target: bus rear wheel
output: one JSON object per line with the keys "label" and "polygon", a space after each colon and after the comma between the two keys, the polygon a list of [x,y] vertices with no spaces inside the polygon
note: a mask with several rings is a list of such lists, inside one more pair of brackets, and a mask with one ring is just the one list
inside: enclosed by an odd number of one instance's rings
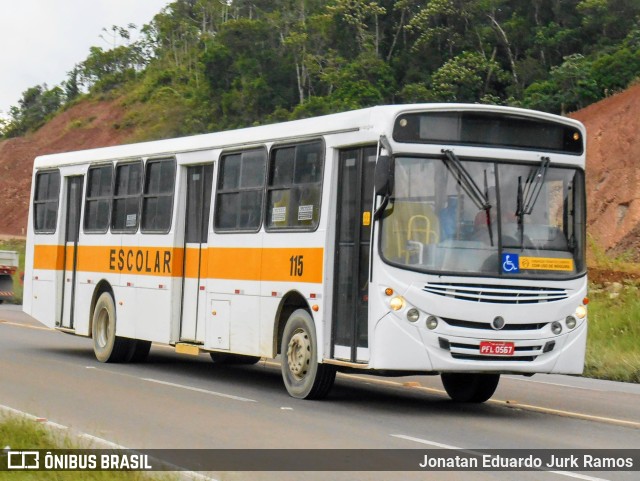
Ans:
{"label": "bus rear wheel", "polygon": [[94,310],[92,320],[92,332],[94,352],[98,361],[106,363],[121,362],[130,360],[135,347],[135,340],[120,337],[116,336],[116,313],[114,300],[110,293],[104,292],[99,297]]}
{"label": "bus rear wheel", "polygon": [[318,363],[318,346],[314,322],[310,314],[305,309],[298,309],[291,314],[286,323],[283,333],[281,345],[281,352],[282,358],[281,367],[283,379],[286,389],[292,397],[302,399],[321,399],[328,394],[335,380],[336,371],[334,366]]}
{"label": "bus rear wheel", "polygon": [[460,373],[442,373],[441,378],[444,388],[453,401],[459,402],[478,403],[482,403],[491,398],[497,388],[500,378],[500,374],[482,374]]}

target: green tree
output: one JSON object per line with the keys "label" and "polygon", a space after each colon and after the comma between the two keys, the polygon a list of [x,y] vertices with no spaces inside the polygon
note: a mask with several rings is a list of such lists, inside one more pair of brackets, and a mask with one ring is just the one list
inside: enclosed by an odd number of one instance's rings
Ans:
{"label": "green tree", "polygon": [[329,74],[330,82],[334,87],[329,97],[343,107],[354,109],[388,102],[395,90],[395,82],[392,69],[387,64],[372,53],[365,53],[342,67]]}
{"label": "green tree", "polygon": [[380,54],[380,17],[386,13],[386,9],[377,2],[373,2],[365,0],[334,0],[333,4],[327,6],[327,11],[334,15],[335,21],[345,26],[347,31],[351,34],[351,38],[355,38],[357,48],[357,52],[361,53],[365,51],[373,50],[377,56]]}
{"label": "green tree", "polygon": [[532,84],[525,92],[524,105],[528,107],[562,114],[582,108],[602,97],[597,84],[593,77],[593,66],[591,61],[579,54],[567,56],[562,65],[552,68],[548,80]]}
{"label": "green tree", "polygon": [[501,68],[498,63],[474,52],[462,52],[461,54],[450,60],[434,73],[431,80],[433,98],[429,100],[461,102],[478,102],[490,95],[494,98],[496,93],[500,90],[499,85],[507,81],[508,75]]}
{"label": "green tree", "polygon": [[5,122],[4,132],[4,136],[9,137],[15,137],[37,129],[44,123],[46,119],[57,111],[63,103],[64,98],[64,94],[61,88],[56,86],[49,90],[45,84],[32,87],[23,92],[21,99],[19,101],[19,106],[11,106],[9,113],[10,119]]}
{"label": "green tree", "polygon": [[624,38],[632,27],[637,18],[640,13],[640,3],[636,0],[581,0],[577,6],[577,11],[582,17],[582,23],[585,35],[593,35],[596,44],[610,44],[612,40],[620,40]]}
{"label": "green tree", "polygon": [[80,69],[76,64],[72,70],[67,73],[67,80],[63,82],[62,86],[64,90],[65,103],[69,103],[76,99],[81,93],[80,86]]}

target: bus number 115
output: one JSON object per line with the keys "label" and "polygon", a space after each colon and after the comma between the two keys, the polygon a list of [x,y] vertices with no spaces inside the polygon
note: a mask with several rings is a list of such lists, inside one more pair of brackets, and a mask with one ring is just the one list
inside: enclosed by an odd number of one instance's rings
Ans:
{"label": "bus number 115", "polygon": [[290,276],[295,277],[299,277],[303,275],[303,254],[298,256],[291,256],[289,260],[290,262]]}

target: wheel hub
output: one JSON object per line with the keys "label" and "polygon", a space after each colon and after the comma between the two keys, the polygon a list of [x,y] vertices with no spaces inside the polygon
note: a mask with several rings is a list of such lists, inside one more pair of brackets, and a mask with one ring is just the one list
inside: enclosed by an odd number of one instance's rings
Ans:
{"label": "wheel hub", "polygon": [[289,370],[297,379],[301,379],[307,374],[311,359],[311,343],[308,335],[304,330],[299,330],[294,333],[289,342],[287,352],[287,359]]}

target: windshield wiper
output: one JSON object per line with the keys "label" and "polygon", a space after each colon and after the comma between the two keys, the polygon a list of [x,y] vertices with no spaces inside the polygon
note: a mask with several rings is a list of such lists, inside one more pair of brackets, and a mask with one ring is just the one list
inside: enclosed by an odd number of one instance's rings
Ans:
{"label": "windshield wiper", "polygon": [[491,247],[493,243],[492,223],[490,213],[492,206],[489,201],[487,175],[485,169],[484,176],[484,193],[474,180],[471,175],[452,150],[446,149],[442,149],[445,159],[445,165],[450,172],[457,178],[459,184],[475,205],[480,210],[484,210],[486,215],[486,224],[488,228]]}
{"label": "windshield wiper", "polygon": [[550,157],[542,157],[540,167],[530,169],[524,184],[524,189],[522,185],[522,176],[518,177],[517,203],[516,214],[520,239],[520,245],[524,250],[524,215],[530,215],[532,212],[543,187],[546,177],[550,162]]}

